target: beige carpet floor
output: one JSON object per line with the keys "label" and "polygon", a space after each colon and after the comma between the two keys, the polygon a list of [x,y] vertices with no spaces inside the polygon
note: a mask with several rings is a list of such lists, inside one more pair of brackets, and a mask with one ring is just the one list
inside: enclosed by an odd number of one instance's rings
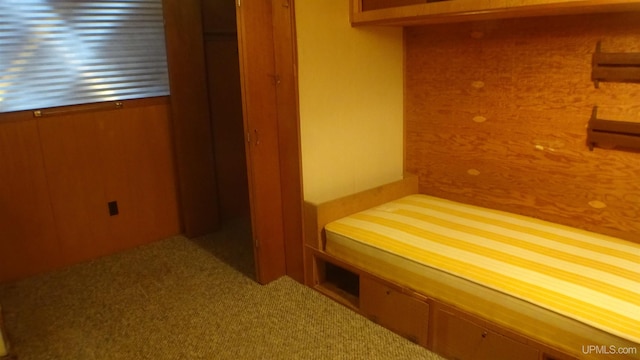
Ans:
{"label": "beige carpet floor", "polygon": [[0,286],[0,300],[14,357],[20,360],[161,359],[441,359],[426,350],[390,332],[287,277],[282,278],[266,286],[258,285],[252,278],[253,266],[248,225],[239,223],[228,226],[218,233],[192,240],[178,236],[125,252],[43,275]]}

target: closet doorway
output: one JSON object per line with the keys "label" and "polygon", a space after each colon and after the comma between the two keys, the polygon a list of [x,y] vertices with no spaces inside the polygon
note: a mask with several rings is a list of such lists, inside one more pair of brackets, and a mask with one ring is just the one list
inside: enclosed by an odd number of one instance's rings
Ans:
{"label": "closet doorway", "polygon": [[210,120],[217,179],[219,212],[220,222],[225,223],[239,218],[249,220],[250,216],[246,158],[245,149],[242,104],[235,1],[201,0],[202,12],[203,35],[209,103]]}
{"label": "closet doorway", "polygon": [[203,37],[206,62],[210,113],[218,192],[219,217],[222,224],[248,218],[252,231],[252,238],[257,280],[261,283],[267,283],[285,274],[299,281],[303,279],[302,254],[302,191],[300,161],[299,126],[297,106],[297,87],[295,75],[295,33],[293,1],[283,0],[238,2],[229,0],[201,0]]}
{"label": "closet doorway", "polygon": [[253,249],[249,192],[247,173],[247,160],[245,151],[241,85],[236,17],[236,5],[234,0],[199,0],[201,9],[202,33],[209,111],[209,118],[216,176],[216,184],[219,230],[214,234],[210,244],[218,256],[249,277],[256,278],[256,270],[254,264],[255,255]]}

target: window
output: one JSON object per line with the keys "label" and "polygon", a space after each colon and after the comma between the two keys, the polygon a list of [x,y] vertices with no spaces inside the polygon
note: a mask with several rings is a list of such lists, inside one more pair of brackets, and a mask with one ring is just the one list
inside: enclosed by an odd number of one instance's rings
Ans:
{"label": "window", "polygon": [[168,95],[169,91],[162,9],[162,0],[104,0],[100,1],[20,0],[0,0],[0,112],[7,112],[70,105]]}

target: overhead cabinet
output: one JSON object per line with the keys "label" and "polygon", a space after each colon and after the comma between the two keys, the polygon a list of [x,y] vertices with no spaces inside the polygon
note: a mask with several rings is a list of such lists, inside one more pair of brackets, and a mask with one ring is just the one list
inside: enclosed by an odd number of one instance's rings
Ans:
{"label": "overhead cabinet", "polygon": [[640,11],[640,0],[587,0],[487,0],[483,1],[473,0],[351,0],[351,25],[387,25],[406,26],[438,23],[471,21],[523,17],[595,13],[634,11]]}

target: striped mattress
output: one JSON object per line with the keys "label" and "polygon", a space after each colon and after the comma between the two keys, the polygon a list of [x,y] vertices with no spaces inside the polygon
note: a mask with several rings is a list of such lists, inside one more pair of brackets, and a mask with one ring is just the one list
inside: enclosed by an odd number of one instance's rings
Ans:
{"label": "striped mattress", "polygon": [[546,342],[556,343],[574,353],[583,345],[627,346],[640,344],[640,244],[519,215],[458,203],[417,193],[326,224],[326,252],[369,270],[373,273],[435,298],[443,300],[507,326],[516,326],[526,334]]}

